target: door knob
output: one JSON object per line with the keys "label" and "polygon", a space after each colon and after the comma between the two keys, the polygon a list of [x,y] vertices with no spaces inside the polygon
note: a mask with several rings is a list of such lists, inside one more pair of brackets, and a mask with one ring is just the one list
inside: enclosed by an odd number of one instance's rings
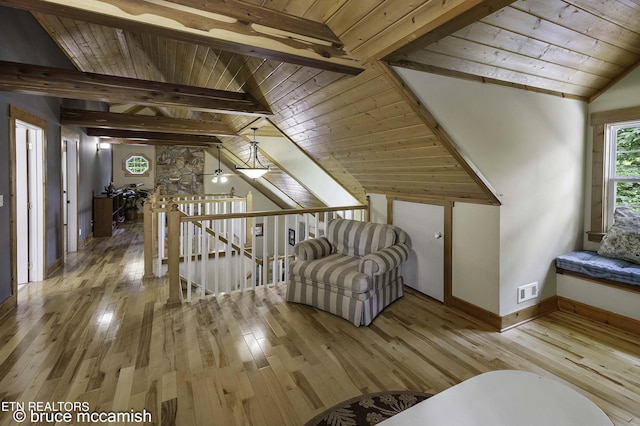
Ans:
{"label": "door knob", "polygon": [[433,235],[434,238],[437,239],[441,239],[443,236],[441,232],[435,232]]}

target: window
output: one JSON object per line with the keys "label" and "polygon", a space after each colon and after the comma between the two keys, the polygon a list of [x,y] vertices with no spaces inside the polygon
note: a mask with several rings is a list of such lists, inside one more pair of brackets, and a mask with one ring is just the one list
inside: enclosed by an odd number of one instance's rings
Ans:
{"label": "window", "polygon": [[593,113],[590,118],[590,123],[593,128],[593,137],[591,211],[591,228],[588,235],[590,241],[599,242],[613,221],[613,213],[616,207],[625,206],[640,210],[640,106],[618,110]]}
{"label": "window", "polygon": [[607,139],[605,142],[610,151],[609,154],[610,160],[608,174],[608,192],[607,208],[608,226],[612,226],[613,211],[618,207],[629,207],[640,211],[640,122],[608,125]]}
{"label": "window", "polygon": [[148,176],[150,168],[150,161],[145,155],[141,154],[134,154],[126,157],[123,162],[123,169],[126,176]]}

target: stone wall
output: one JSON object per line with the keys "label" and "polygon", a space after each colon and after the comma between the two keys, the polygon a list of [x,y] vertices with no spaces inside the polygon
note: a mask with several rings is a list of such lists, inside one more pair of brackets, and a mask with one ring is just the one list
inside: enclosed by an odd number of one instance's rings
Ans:
{"label": "stone wall", "polygon": [[162,147],[158,146],[156,149],[157,168],[156,173],[156,186],[160,186],[161,193],[166,194],[200,194],[204,193],[203,177],[204,169],[204,150],[201,148],[177,147]]}

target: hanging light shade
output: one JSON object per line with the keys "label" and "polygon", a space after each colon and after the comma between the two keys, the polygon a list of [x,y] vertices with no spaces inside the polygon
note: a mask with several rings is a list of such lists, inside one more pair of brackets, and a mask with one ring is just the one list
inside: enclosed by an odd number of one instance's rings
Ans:
{"label": "hanging light shade", "polygon": [[221,145],[219,144],[217,145],[218,153],[218,167],[213,173],[213,177],[211,181],[214,183],[223,183],[227,182],[227,178],[224,174],[223,170],[221,168]]}
{"label": "hanging light shade", "polygon": [[258,160],[258,143],[255,134],[258,127],[253,127],[253,141],[250,142],[250,153],[249,157],[245,163],[241,166],[236,166],[236,170],[242,173],[248,177],[252,179],[256,179],[262,176],[270,170],[269,166],[265,166]]}

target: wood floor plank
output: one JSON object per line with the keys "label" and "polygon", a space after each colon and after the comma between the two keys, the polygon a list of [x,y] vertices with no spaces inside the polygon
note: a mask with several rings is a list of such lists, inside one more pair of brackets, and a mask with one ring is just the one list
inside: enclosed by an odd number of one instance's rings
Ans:
{"label": "wood floor plank", "polygon": [[[406,389],[436,393],[480,373],[501,369],[532,371],[572,387],[599,405],[616,425],[640,425],[640,337],[569,313],[558,311],[498,334],[474,319],[409,289],[368,327],[357,328],[345,320],[310,307],[285,302],[285,285],[274,285],[167,308],[168,292],[166,278],[143,278],[141,223],[119,226],[112,238],[95,238],[77,253],[68,254],[63,268],[47,281],[27,285],[18,292],[18,308],[0,320],[0,401],[82,401],[89,404],[91,411],[148,410],[155,425],[299,425],[332,405],[362,393]],[[0,412],[0,425],[11,424],[10,418]]]}

